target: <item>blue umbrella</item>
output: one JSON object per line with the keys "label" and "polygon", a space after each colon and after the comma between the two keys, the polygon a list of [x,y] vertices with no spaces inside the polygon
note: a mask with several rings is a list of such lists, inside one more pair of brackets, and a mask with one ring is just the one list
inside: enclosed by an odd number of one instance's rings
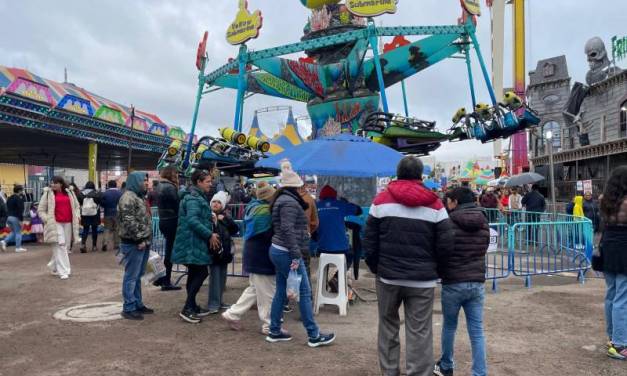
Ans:
{"label": "blue umbrella", "polygon": [[281,160],[289,159],[295,171],[301,174],[311,175],[357,177],[395,176],[397,163],[403,158],[402,154],[386,146],[373,142],[368,139],[348,134],[341,134],[318,139],[298,145],[266,159],[261,160],[256,163],[256,167],[279,169]]}

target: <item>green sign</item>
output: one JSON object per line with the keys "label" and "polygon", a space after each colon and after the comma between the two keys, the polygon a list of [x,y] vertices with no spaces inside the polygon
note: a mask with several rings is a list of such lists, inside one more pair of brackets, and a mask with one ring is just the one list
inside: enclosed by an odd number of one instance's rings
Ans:
{"label": "green sign", "polygon": [[279,94],[291,99],[303,102],[307,102],[310,98],[310,94],[306,91],[299,88],[289,83],[270,74],[264,73],[260,73],[255,75],[255,79],[260,83],[265,85],[279,93]]}
{"label": "green sign", "polygon": [[622,37],[620,38],[616,36],[615,35],[612,39],[612,54],[614,61],[621,60],[627,57],[627,37]]}

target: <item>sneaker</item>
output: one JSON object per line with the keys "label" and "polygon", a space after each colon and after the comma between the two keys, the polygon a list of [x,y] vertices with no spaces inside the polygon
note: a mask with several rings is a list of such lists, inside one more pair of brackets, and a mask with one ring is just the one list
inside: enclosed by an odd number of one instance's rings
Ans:
{"label": "sneaker", "polygon": [[292,337],[289,333],[281,331],[281,333],[277,334],[270,333],[266,336],[265,340],[268,342],[273,343],[289,341],[293,338]]}
{"label": "sneaker", "polygon": [[86,246],[82,245],[80,248],[80,253],[86,253],[87,251]]}
{"label": "sneaker", "polygon": [[218,309],[214,308],[210,308],[208,311],[208,313],[212,315],[214,314],[218,314],[219,312],[219,307]]}
{"label": "sneaker", "polygon": [[179,315],[185,322],[196,324],[201,322],[201,319],[194,314],[193,312],[186,310],[183,311],[179,313]]}
{"label": "sneaker", "polygon": [[65,280],[69,279],[69,275],[61,275],[60,278],[61,280]]}
{"label": "sneaker", "polygon": [[228,310],[231,306],[232,305],[226,304],[221,304],[220,309],[224,310]]}
{"label": "sneaker", "polygon": [[4,252],[6,251],[7,247],[6,242],[4,241],[0,241],[0,249]]}
{"label": "sneaker", "polygon": [[101,249],[103,251],[101,252],[106,252],[107,250],[107,245],[103,245]]}
{"label": "sneaker", "polygon": [[27,250],[27,249],[20,247],[18,248],[16,248],[15,251],[17,253],[26,252]]}
{"label": "sneaker", "polygon": [[283,308],[283,312],[285,313],[289,313],[293,312],[293,308],[289,305],[285,305]]}
{"label": "sneaker", "polygon": [[437,362],[434,367],[434,369],[433,374],[437,376],[453,376],[454,372],[453,370],[445,370],[440,367],[440,362]]}
{"label": "sneaker", "polygon": [[141,312],[137,311],[126,312],[122,311],[121,316],[125,319],[139,321],[139,320],[143,320],[144,318]]}
{"label": "sneaker", "polygon": [[136,311],[139,312],[143,314],[154,314],[154,310],[145,306],[143,306]]}
{"label": "sneaker", "polygon": [[322,333],[321,332],[317,338],[309,338],[308,341],[308,346],[313,348],[321,346],[329,345],[330,344],[334,341],[336,337],[334,333],[324,334]]}
{"label": "sneaker", "polygon": [[619,346],[612,344],[607,353],[608,357],[619,360],[627,360],[627,346]]}
{"label": "sneaker", "polygon": [[227,323],[229,327],[233,330],[237,331],[241,330],[241,324],[240,320],[236,320],[229,318],[227,312],[223,312],[221,315],[221,316]]}
{"label": "sneaker", "polygon": [[208,316],[213,313],[212,312],[208,310],[206,310],[200,307],[197,307],[194,312],[195,316],[196,316],[200,318]]}

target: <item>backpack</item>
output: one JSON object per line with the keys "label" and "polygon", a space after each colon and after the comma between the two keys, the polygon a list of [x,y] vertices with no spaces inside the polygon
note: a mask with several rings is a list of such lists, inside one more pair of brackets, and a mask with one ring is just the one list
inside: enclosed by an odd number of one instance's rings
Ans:
{"label": "backpack", "polygon": [[84,216],[93,216],[97,215],[98,211],[98,206],[95,201],[93,197],[85,197],[83,201],[83,204],[81,208],[81,215]]}

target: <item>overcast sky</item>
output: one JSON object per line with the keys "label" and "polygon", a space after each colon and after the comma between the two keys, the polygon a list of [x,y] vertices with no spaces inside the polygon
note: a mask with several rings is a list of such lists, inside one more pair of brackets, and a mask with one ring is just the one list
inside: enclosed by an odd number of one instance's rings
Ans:
{"label": "overcast sky", "polygon": [[[237,54],[237,49],[225,41],[225,32],[237,9],[238,0],[120,0],[98,1],[70,0],[0,0],[0,13],[4,16],[0,41],[0,65],[25,68],[46,78],[63,82],[63,69],[67,66],[70,81],[95,93],[120,103],[158,114],[166,123],[180,126],[187,131],[190,127],[197,82],[195,59],[197,45],[203,32],[209,30],[209,69],[215,69]],[[570,74],[574,80],[584,81],[587,68],[583,47],[587,39],[593,36],[602,37],[609,50],[611,36],[627,34],[624,20],[627,13],[627,0],[604,0],[601,7],[590,1],[576,0],[527,0],[527,68],[534,69],[538,59],[561,55],[567,55]],[[411,114],[420,118],[436,120],[441,130],[450,127],[451,114],[461,106],[471,107],[465,67],[462,60],[451,59],[432,67],[406,81],[408,90]],[[297,0],[249,0],[249,8],[263,10],[264,26],[258,39],[249,42],[249,48],[258,50],[298,41],[310,12]],[[459,0],[399,0],[398,14],[381,16],[377,21],[387,26],[454,24],[460,14]],[[223,90],[208,96],[202,102],[199,120],[200,134],[214,133],[217,127],[232,124],[235,100],[234,91]],[[465,160],[475,155],[492,155],[492,146],[473,141],[445,144],[435,153],[437,158],[447,160]],[[296,116],[307,114],[304,104],[257,95],[246,101],[244,122],[247,129],[256,108],[277,105],[293,105]],[[488,9],[484,6],[484,15],[479,19],[478,34],[484,56],[490,64],[490,22]],[[285,113],[261,116],[261,129],[272,135]],[[401,89],[397,86],[387,90],[391,111],[403,112]],[[511,31],[506,30],[505,86],[511,85]],[[485,85],[479,81],[478,100],[489,101]],[[475,77],[480,78],[479,66],[475,64]],[[511,23],[508,17],[505,23],[508,30]]]}

